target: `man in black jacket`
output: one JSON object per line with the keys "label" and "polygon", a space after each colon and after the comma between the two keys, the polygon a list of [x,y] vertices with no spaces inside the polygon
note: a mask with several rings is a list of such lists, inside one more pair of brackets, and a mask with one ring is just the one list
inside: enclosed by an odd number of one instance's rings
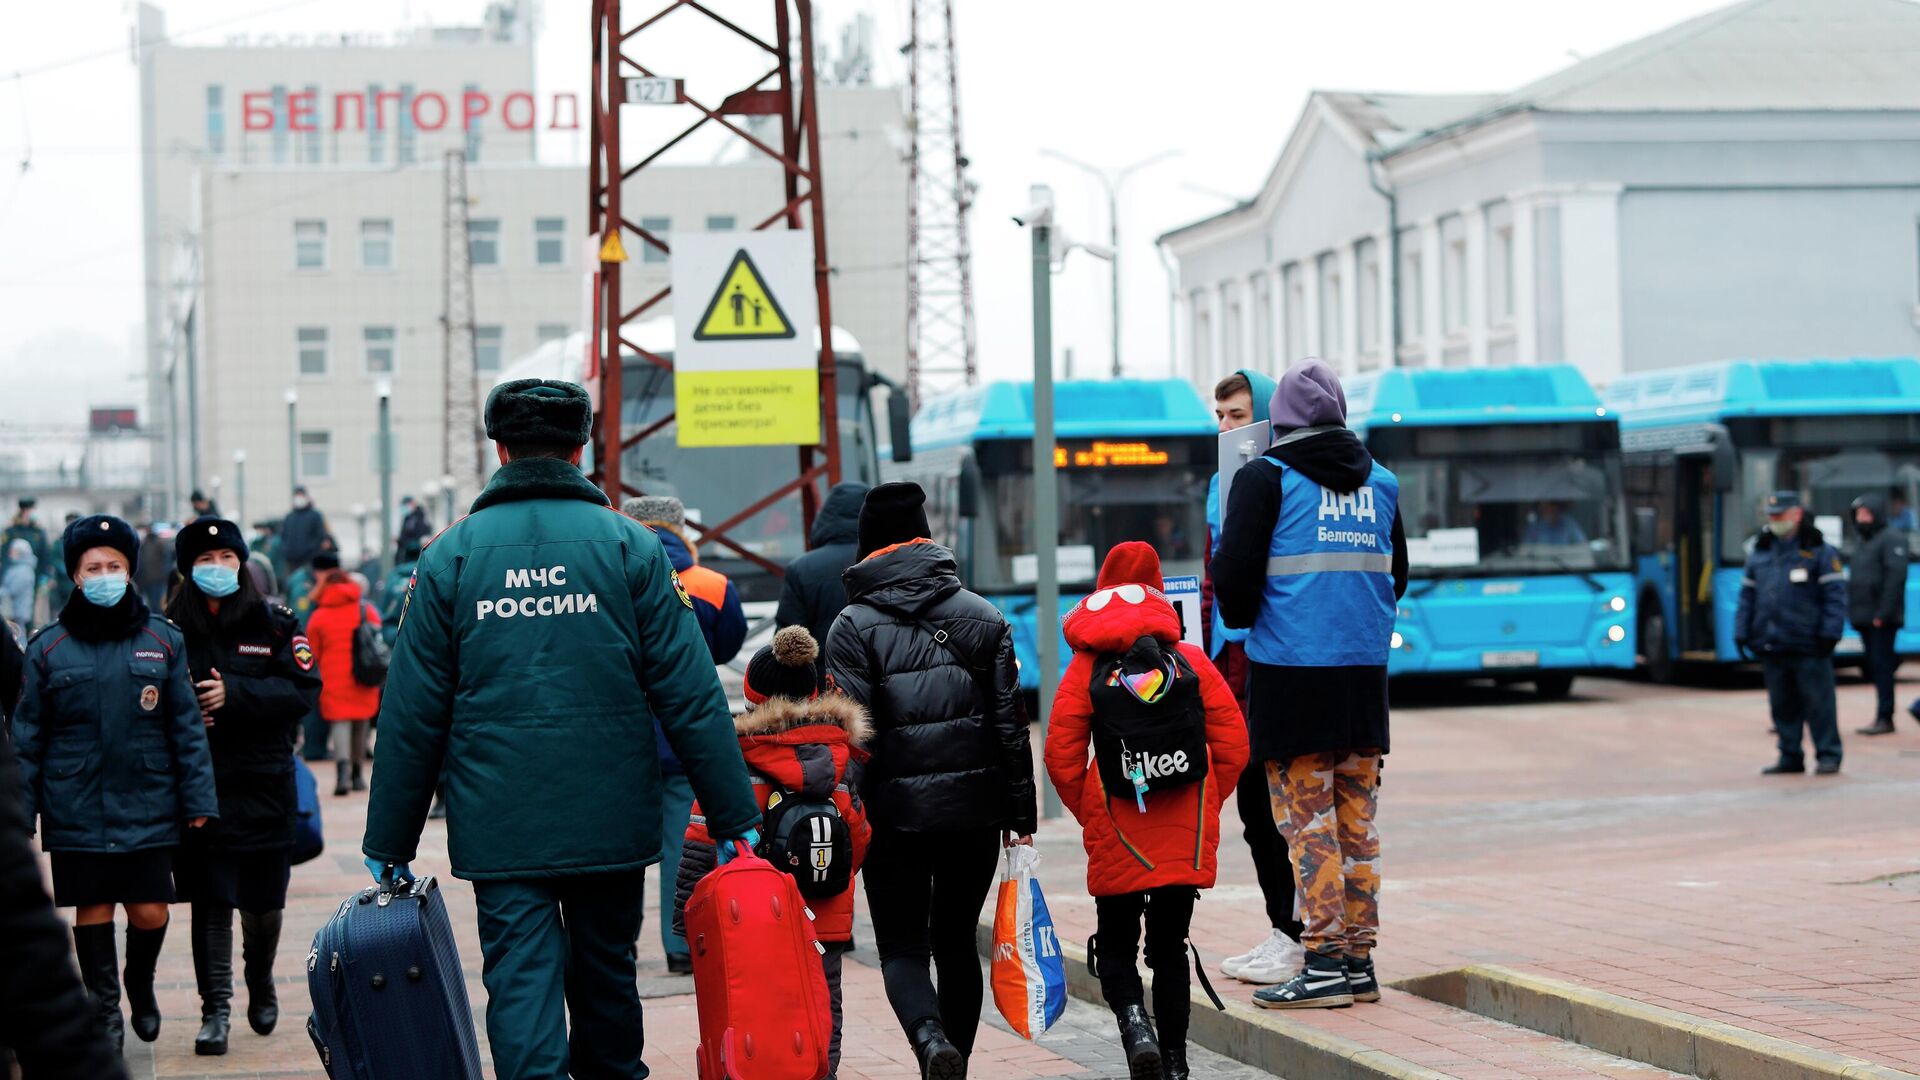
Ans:
{"label": "man in black jacket", "polygon": [[[839,690],[870,710],[875,732],[861,789],[874,832],[863,872],[886,991],[924,1076],[962,1077],[980,1017],[983,989],[975,941],[978,918],[995,879],[1003,830],[1030,844],[1036,817],[1033,761],[1009,624],[992,604],[961,586],[952,552],[930,541],[922,488],[909,482],[876,486],[865,498],[857,527],[858,562],[844,573],[850,603],[833,624],[827,647],[828,676]],[[940,972],[937,992],[929,968],[930,959]]]}
{"label": "man in black jacket", "polygon": [[296,570],[309,566],[316,555],[334,547],[324,515],[313,505],[307,490],[303,486],[294,488],[292,509],[284,516],[280,531],[281,541],[279,554],[282,561],[282,575],[283,579]]}
{"label": "man in black jacket", "polygon": [[857,519],[869,486],[856,482],[846,482],[835,486],[829,493],[814,521],[809,538],[809,551],[795,559],[787,568],[782,595],[776,613],[777,629],[795,625],[806,627],[817,642],[825,642],[839,613],[847,604],[847,591],[841,575],[856,562]]}
{"label": "man in black jacket", "polygon": [[1734,635],[1737,650],[1760,658],[1779,744],[1779,760],[1761,771],[1768,776],[1804,773],[1803,732],[1815,743],[1818,775],[1834,775],[1840,771],[1843,749],[1837,725],[1833,652],[1846,627],[1847,589],[1841,557],[1806,514],[1797,491],[1783,490],[1771,494],[1766,501],[1767,527],[1757,536],[1746,567],[1736,608]]}
{"label": "man in black jacket", "polygon": [[1862,638],[1865,669],[1876,688],[1876,712],[1873,724],[1856,730],[1861,735],[1881,735],[1894,731],[1894,676],[1899,662],[1894,642],[1904,622],[1904,602],[1909,560],[1907,533],[1889,527],[1883,501],[1878,495],[1863,495],[1851,505],[1859,541],[1851,557],[1848,590],[1848,620]]}
{"label": "man in black jacket", "polygon": [[19,771],[11,748],[0,739],[0,1046],[12,1047],[29,1080],[124,1080],[125,1071],[86,997],[74,960],[67,928],[54,912],[29,842],[30,824],[24,812]]}

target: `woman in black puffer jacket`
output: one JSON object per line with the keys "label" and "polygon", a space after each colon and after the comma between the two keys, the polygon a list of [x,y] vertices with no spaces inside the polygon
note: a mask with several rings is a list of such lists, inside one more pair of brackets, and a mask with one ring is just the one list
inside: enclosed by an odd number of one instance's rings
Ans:
{"label": "woman in black puffer jacket", "polygon": [[[929,540],[923,490],[913,483],[890,483],[872,489],[860,511],[857,563],[844,573],[850,604],[835,621],[827,646],[828,672],[837,688],[870,709],[875,732],[862,789],[874,833],[863,872],[888,997],[926,1077],[962,1078],[981,1012],[983,991],[975,940],[977,920],[993,884],[1005,832],[1017,843],[1030,843],[1036,816],[1032,757],[1009,625],[994,606],[961,586],[952,553]],[[936,993],[929,962],[940,972]]]}

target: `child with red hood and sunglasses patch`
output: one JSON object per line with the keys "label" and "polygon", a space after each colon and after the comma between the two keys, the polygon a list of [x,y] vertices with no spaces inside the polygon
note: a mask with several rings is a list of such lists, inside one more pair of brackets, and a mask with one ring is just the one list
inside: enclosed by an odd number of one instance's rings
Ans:
{"label": "child with red hood and sunglasses patch", "polygon": [[[1180,617],[1165,596],[1158,553],[1145,542],[1116,545],[1101,568],[1096,592],[1077,605],[1064,621],[1065,636],[1074,653],[1053,701],[1044,759],[1051,780],[1082,827],[1088,858],[1088,887],[1096,902],[1098,930],[1089,952],[1104,995],[1114,1010],[1132,1076],[1187,1080],[1186,1047],[1191,976],[1187,955],[1188,934],[1198,890],[1214,886],[1222,801],[1232,793],[1250,755],[1245,724],[1231,690],[1201,648],[1181,643]],[[1144,990],[1135,959],[1144,920],[1146,964],[1153,972],[1158,1039],[1144,1011]]]}
{"label": "child with red hood and sunglasses patch", "polygon": [[[827,694],[817,665],[818,645],[805,627],[782,628],[752,659],[745,674],[746,711],[734,718],[735,729],[763,816],[756,852],[793,876],[815,919],[833,1017],[829,1079],[838,1071],[842,1032],[841,966],[852,937],[855,880],[872,835],[858,788],[872,727],[865,708],[840,693]],[[696,801],[685,837],[673,914],[673,931],[684,936],[686,908],[697,882],[717,865],[718,852]]]}

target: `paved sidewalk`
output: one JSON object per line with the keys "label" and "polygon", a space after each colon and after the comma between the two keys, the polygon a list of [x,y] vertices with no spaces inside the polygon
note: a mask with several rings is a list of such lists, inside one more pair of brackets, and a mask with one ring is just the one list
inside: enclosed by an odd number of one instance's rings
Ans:
{"label": "paved sidewalk", "polygon": [[[151,1046],[129,1039],[128,1061],[135,1080],[195,1080],[199,1078],[316,1078],[325,1076],[304,1027],[309,1008],[304,961],[315,931],[336,909],[341,899],[365,885],[367,877],[357,848],[365,812],[365,794],[335,799],[322,791],[328,849],[321,858],[294,870],[278,971],[282,1009],[281,1025],[270,1038],[255,1037],[244,1021],[245,989],[237,985],[231,1053],[221,1058],[196,1057],[191,1048],[199,1017],[187,932],[188,908],[176,906],[157,981],[164,1019],[161,1037]],[[1013,1035],[995,1013],[990,999],[973,1061],[973,1076],[996,1079],[1124,1077],[1126,1071],[1114,1045],[1109,1013],[1081,1002],[1037,1044]],[[910,1080],[919,1074],[887,1003],[869,930],[863,930],[863,948],[851,955],[843,973],[847,1019],[840,1080]],[[656,1080],[694,1080],[697,1023],[691,979],[666,974],[651,905],[640,944],[649,1065]],[[446,876],[444,823],[430,822],[414,869],[439,876],[458,938],[485,1053],[484,992],[471,886]],[[1208,1080],[1255,1080],[1269,1075],[1200,1051],[1194,1058],[1194,1075]],[[649,903],[657,897],[649,881]]]}
{"label": "paved sidewalk", "polygon": [[[1383,980],[1478,963],[1506,964],[1775,1036],[1909,1070],[1920,1068],[1920,728],[1903,715],[1898,734],[1869,740],[1850,733],[1871,711],[1871,690],[1853,684],[1840,689],[1848,761],[1841,777],[1760,777],[1773,755],[1763,693],[1749,685],[1726,689],[1665,688],[1605,680],[1580,680],[1575,701],[1542,705],[1524,692],[1475,687],[1431,692],[1417,705],[1398,702],[1381,798],[1385,885],[1379,966]],[[1456,1077],[1596,1075],[1591,1066],[1551,1060],[1559,1051],[1517,1028],[1460,1021],[1460,1013],[1391,991],[1384,1005],[1302,1015],[1325,1028]],[[1221,885],[1199,904],[1193,937],[1210,965],[1257,942],[1266,920],[1235,820],[1224,825]],[[1042,830],[1043,878],[1061,935],[1083,941],[1093,927],[1077,830],[1069,822]]]}

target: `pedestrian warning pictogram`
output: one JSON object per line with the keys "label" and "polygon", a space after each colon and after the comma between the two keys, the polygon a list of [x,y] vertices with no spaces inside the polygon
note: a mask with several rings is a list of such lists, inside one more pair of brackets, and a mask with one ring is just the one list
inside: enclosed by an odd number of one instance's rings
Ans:
{"label": "pedestrian warning pictogram", "polygon": [[795,330],[745,249],[739,249],[694,331],[694,340],[717,340],[789,339],[795,337]]}

